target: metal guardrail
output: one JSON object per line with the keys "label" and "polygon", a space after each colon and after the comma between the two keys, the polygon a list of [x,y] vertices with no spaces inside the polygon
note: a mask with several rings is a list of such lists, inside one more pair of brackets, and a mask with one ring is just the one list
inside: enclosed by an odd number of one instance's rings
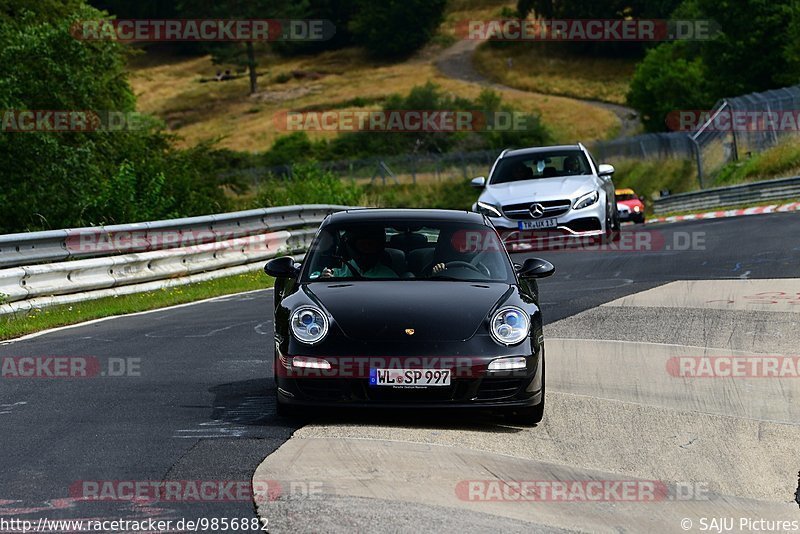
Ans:
{"label": "metal guardrail", "polygon": [[655,214],[662,214],[671,212],[707,209],[766,201],[800,198],[800,177],[795,177],[756,182],[739,185],[709,189],[696,192],[676,194],[661,198],[654,201],[653,208]]}
{"label": "metal guardrail", "polygon": [[[161,221],[15,234],[0,235],[0,267],[10,267],[36,263],[101,256],[113,253],[143,252],[240,237],[320,223],[331,212],[346,209],[346,206],[320,205],[306,205],[261,209]],[[105,246],[91,247],[93,242],[109,244]]]}
{"label": "metal guardrail", "polygon": [[[0,314],[66,302],[74,302],[118,294],[154,290],[163,282],[170,286],[193,282],[203,273],[243,272],[239,267],[248,266],[248,270],[258,269],[264,260],[283,254],[305,253],[318,226],[328,214],[343,210],[345,206],[321,205],[306,205],[264,209],[155,222],[7,235],[0,236],[0,266],[8,267],[0,270]],[[122,292],[107,291],[121,286],[128,288]]]}

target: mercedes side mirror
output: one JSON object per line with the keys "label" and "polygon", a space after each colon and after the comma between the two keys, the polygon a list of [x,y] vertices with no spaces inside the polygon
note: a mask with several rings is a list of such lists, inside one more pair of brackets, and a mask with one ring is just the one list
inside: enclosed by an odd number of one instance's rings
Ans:
{"label": "mercedes side mirror", "polygon": [[477,177],[473,179],[472,179],[470,183],[472,187],[476,188],[477,189],[481,189],[485,187],[486,183],[486,178],[484,177]]}
{"label": "mercedes side mirror", "polygon": [[612,166],[614,165],[606,164],[600,164],[598,167],[598,175],[601,176],[610,176],[614,174],[616,169]]}
{"label": "mercedes side mirror", "polygon": [[537,258],[528,258],[522,266],[516,266],[517,274],[522,278],[544,278],[553,275],[555,271],[554,265],[545,260]]}

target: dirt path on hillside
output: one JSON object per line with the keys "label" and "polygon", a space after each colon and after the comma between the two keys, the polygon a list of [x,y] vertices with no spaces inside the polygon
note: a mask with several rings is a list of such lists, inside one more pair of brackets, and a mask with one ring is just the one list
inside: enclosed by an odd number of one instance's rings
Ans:
{"label": "dirt path on hillside", "polygon": [[[563,96],[525,91],[491,81],[476,70],[472,63],[472,54],[483,41],[463,39],[442,52],[434,62],[435,66],[446,76],[463,81],[474,83],[493,89],[508,91],[522,95]],[[613,112],[618,118],[620,122],[620,130],[616,138],[626,137],[634,135],[641,130],[641,124],[638,114],[631,108],[624,106],[595,100],[564,97],[574,99]]]}

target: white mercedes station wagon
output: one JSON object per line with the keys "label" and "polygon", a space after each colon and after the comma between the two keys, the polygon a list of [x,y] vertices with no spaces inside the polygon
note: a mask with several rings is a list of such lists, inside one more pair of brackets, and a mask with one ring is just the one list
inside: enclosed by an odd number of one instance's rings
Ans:
{"label": "white mercedes station wagon", "polygon": [[540,147],[504,151],[495,162],[488,178],[479,177],[472,180],[472,186],[483,190],[472,210],[487,216],[502,235],[506,244],[522,243],[540,239],[577,237],[596,238],[606,242],[618,239],[620,224],[612,178],[614,166],[606,164],[598,165],[587,149],[579,143],[575,145]]}

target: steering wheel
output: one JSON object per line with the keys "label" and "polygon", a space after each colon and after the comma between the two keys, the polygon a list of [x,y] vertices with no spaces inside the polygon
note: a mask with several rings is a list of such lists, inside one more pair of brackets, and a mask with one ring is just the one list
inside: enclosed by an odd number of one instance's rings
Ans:
{"label": "steering wheel", "polygon": [[478,261],[477,262],[478,258],[477,256],[473,261],[477,263],[471,263],[471,265],[475,266],[479,271],[480,272],[490,278],[492,277],[492,275],[489,269],[484,263]]}

